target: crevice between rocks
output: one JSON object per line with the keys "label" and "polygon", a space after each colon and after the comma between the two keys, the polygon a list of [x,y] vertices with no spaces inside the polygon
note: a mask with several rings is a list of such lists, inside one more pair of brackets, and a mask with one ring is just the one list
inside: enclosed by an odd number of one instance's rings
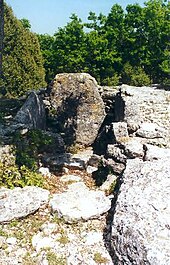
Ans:
{"label": "crevice between rocks", "polygon": [[117,258],[114,253],[111,241],[112,231],[112,226],[114,218],[115,211],[116,209],[116,205],[120,191],[120,188],[123,182],[123,171],[122,173],[117,179],[115,187],[113,194],[114,196],[111,203],[111,207],[109,211],[108,212],[106,219],[106,226],[103,232],[103,238],[105,246],[111,257],[114,265],[118,264],[117,263]]}

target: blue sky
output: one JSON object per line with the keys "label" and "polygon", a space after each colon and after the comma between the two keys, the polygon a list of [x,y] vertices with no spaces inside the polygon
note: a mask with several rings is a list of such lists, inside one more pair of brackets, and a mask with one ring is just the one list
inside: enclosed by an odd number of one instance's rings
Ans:
{"label": "blue sky", "polygon": [[93,11],[98,15],[100,12],[107,15],[111,9],[112,6],[116,3],[120,4],[124,8],[128,5],[126,4],[138,3],[141,5],[143,4],[144,0],[137,1],[133,0],[126,0],[128,1],[119,0],[115,1],[111,0],[6,0],[6,3],[11,6],[17,18],[26,18],[30,21],[32,28],[33,32],[45,34],[46,33],[53,35],[57,31],[58,27],[62,27],[66,25],[69,20],[70,14],[74,13],[85,22],[87,19],[89,11]]}

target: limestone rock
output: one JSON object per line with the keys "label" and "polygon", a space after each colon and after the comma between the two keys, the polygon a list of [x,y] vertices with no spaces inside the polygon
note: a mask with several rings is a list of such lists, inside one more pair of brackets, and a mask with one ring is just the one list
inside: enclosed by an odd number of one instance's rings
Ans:
{"label": "limestone rock", "polygon": [[134,264],[138,265],[143,264],[165,265],[170,264],[170,250],[169,231],[170,209],[169,199],[170,193],[170,174],[169,159],[162,159],[155,161],[148,161],[144,162],[137,158],[133,159],[127,160],[127,166],[123,176],[123,183],[121,186],[116,205],[112,228],[112,248],[114,255],[113,263],[118,265],[127,264]]}
{"label": "limestone rock", "polygon": [[55,110],[55,119],[57,124],[57,128],[65,134],[65,140],[67,144],[79,143],[87,146],[93,143],[97,135],[99,129],[105,117],[105,110],[103,101],[99,93],[97,83],[93,77],[88,74],[84,73],[72,73],[68,74],[57,74],[51,86],[50,100],[53,110]]}
{"label": "limestone rock", "polygon": [[116,162],[112,159],[108,159],[105,161],[105,165],[112,169],[112,171],[116,174],[121,174],[125,168],[125,164],[124,163],[120,163]]}
{"label": "limestone rock", "polygon": [[116,184],[117,178],[118,177],[112,174],[110,174],[109,176],[108,174],[106,181],[100,186],[100,190],[107,192],[112,192]]}
{"label": "limestone rock", "polygon": [[28,128],[39,129],[45,129],[46,125],[46,118],[45,109],[43,101],[40,96],[39,96],[34,92],[32,92],[28,97],[26,101],[16,115],[14,119],[15,123],[23,124],[27,125]]}
{"label": "limestone rock", "polygon": [[144,159],[146,161],[151,161],[161,159],[169,159],[170,161],[170,149],[163,148],[157,147],[159,146],[154,146],[149,144],[145,144],[144,147],[146,153]]}
{"label": "limestone rock", "polygon": [[[127,122],[128,130],[131,133],[135,132],[138,130],[142,123],[149,123],[156,124],[158,128],[157,133],[154,129],[154,137],[160,136],[163,138],[156,138],[152,139],[152,143],[157,144],[161,144],[169,148],[170,146],[170,122],[169,124],[170,116],[170,110],[169,105],[170,91],[160,90],[161,89],[156,89],[149,87],[134,87],[126,85],[121,85],[121,97],[124,103],[121,110],[124,114],[123,121]],[[119,105],[118,107],[118,113],[120,110]],[[147,132],[145,135],[147,136]]]}
{"label": "limestone rock", "polygon": [[72,183],[82,181],[81,177],[80,177],[77,175],[72,175],[68,174],[70,175],[63,175],[60,179],[60,181],[65,182]]}
{"label": "limestone rock", "polygon": [[50,174],[49,168],[44,167],[40,167],[39,170],[38,170],[41,175],[42,173],[42,176],[51,177],[51,172]]}
{"label": "limestone rock", "polygon": [[37,210],[44,204],[48,202],[49,192],[49,191],[42,189],[38,187],[30,186],[26,186],[28,187],[20,188],[15,188],[12,190],[4,188],[0,188],[0,223],[4,222],[8,222],[14,219],[21,218],[33,213]]}
{"label": "limestone rock", "polygon": [[143,145],[142,141],[136,137],[129,138],[129,141],[128,141],[123,144],[125,151],[125,155],[129,158],[137,158],[135,157],[143,158],[144,154]]}
{"label": "limestone rock", "polygon": [[126,122],[116,122],[112,123],[113,139],[116,139],[114,140],[118,143],[123,143],[128,141],[129,137],[128,135],[127,124]]}
{"label": "limestone rock", "polygon": [[103,158],[101,156],[94,154],[89,158],[89,159],[87,163],[88,165],[94,167],[98,168],[98,167],[101,162]]}
{"label": "limestone rock", "polygon": [[141,124],[139,129],[137,130],[136,135],[144,138],[158,138],[163,137],[163,131],[160,127],[153,123],[150,123],[146,122],[148,123],[143,123]]}
{"label": "limestone rock", "polygon": [[109,158],[113,158],[114,160],[122,163],[126,163],[126,156],[124,154],[124,150],[119,148],[119,147],[114,144],[108,144],[107,147],[107,155]]}
{"label": "limestone rock", "polygon": [[60,153],[52,155],[46,154],[42,156],[42,162],[45,164],[50,166],[51,168],[56,169],[62,167],[64,167],[70,169],[76,169],[81,170],[85,169],[89,159],[91,156],[93,152],[92,150],[86,150],[86,149],[84,150],[79,152],[75,154],[67,153]]}
{"label": "limestone rock", "polygon": [[65,221],[69,223],[76,222],[80,220],[87,220],[93,218],[97,218],[101,215],[109,210],[111,206],[111,202],[110,199],[105,196],[104,192],[100,191],[97,191],[89,190],[84,183],[80,182],[69,185],[69,189],[65,192],[61,194],[55,194],[51,200],[50,199],[50,204],[53,212],[58,214],[59,217],[63,217]]}

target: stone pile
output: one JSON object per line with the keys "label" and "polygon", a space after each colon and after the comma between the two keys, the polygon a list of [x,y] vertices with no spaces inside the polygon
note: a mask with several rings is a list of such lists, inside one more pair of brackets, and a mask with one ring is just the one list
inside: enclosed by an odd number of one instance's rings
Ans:
{"label": "stone pile", "polygon": [[[0,135],[3,140],[0,149],[0,163],[9,158],[9,163],[14,163],[14,158],[10,153],[14,146],[3,144],[4,140],[19,130],[21,132],[32,129],[43,129],[44,133],[52,137],[53,143],[46,146],[41,150],[41,165],[39,172],[50,180],[54,178],[60,183],[62,188],[57,191],[53,192],[35,187],[16,188],[9,190],[4,188],[0,188],[0,231],[2,230],[0,238],[0,263],[9,265],[22,264],[28,253],[34,264],[50,265],[50,258],[55,260],[56,264],[81,265],[112,264],[143,264],[166,265],[170,264],[169,222],[170,218],[169,198],[170,174],[169,162],[170,158],[170,92],[147,87],[137,88],[123,85],[114,89],[106,87],[98,87],[96,81],[89,74],[58,74],[51,85],[43,95],[32,92],[23,106],[17,114],[14,120],[7,124],[0,125]],[[68,148],[79,147],[84,149],[74,154],[66,152],[66,144]],[[25,221],[17,221],[15,228],[6,223],[15,221],[25,217]],[[54,173],[58,168],[62,168],[62,174],[57,179]],[[20,239],[17,233],[21,226],[24,232]],[[36,229],[35,219],[41,221],[41,225]],[[31,226],[30,239],[26,239]],[[23,245],[25,239],[27,246]],[[33,246],[33,252],[29,252]],[[11,255],[6,255],[7,251]]]}

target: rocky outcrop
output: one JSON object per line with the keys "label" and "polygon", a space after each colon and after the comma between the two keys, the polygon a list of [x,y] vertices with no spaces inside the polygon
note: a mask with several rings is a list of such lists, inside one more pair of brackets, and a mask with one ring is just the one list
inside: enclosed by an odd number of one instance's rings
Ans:
{"label": "rocky outcrop", "polygon": [[51,87],[50,97],[50,101],[52,108],[51,113],[53,113],[53,116],[56,123],[56,129],[60,132],[65,133],[65,140],[69,145],[75,143],[79,143],[87,146],[93,143],[98,133],[98,131],[104,119],[105,115],[104,104],[98,90],[97,82],[89,74],[82,73],[78,74],[60,74],[56,75]]}
{"label": "rocky outcrop", "polygon": [[[8,119],[0,127],[0,134],[4,139],[19,130],[24,136],[33,128],[45,128],[41,123],[41,118],[44,114],[44,103],[47,109],[47,130],[41,134],[52,140],[40,148],[39,156],[41,160],[39,172],[50,182],[51,193],[50,208],[48,202],[48,191],[30,187],[22,189],[18,188],[11,191],[4,188],[0,190],[0,213],[1,229],[5,227],[7,232],[20,230],[20,222],[17,228],[7,226],[4,222],[26,216],[38,210],[34,215],[39,215],[39,220],[45,222],[35,233],[31,233],[32,245],[35,250],[32,256],[40,255],[33,264],[48,264],[48,249],[60,258],[64,256],[65,262],[69,264],[96,264],[100,263],[111,264],[144,264],[165,265],[170,264],[168,246],[168,235],[170,212],[168,204],[169,200],[169,169],[170,149],[160,148],[169,146],[170,141],[169,112],[170,99],[169,92],[147,87],[137,88],[124,85],[116,88],[98,87],[96,82],[89,74],[61,74],[56,76],[52,85],[47,91],[42,91],[37,94],[33,92],[30,96],[38,109],[34,111],[34,103],[29,110],[28,105],[29,98],[16,116],[15,122]],[[20,251],[20,244],[14,234],[9,235],[0,236],[0,248],[7,244],[9,252]],[[10,155],[12,146],[3,144],[0,148],[0,163],[14,163],[15,157]],[[84,145],[91,145],[96,137],[95,146],[101,151],[94,154],[91,147],[76,154],[65,153],[65,150],[76,151]],[[8,258],[4,250],[0,259],[0,263],[5,264]],[[22,257],[25,247],[21,242],[23,250],[17,255]],[[62,168],[62,174],[57,174],[57,168]],[[113,263],[105,247],[106,246],[113,258]],[[12,264],[13,257],[7,264]],[[24,234],[24,241],[27,234],[27,230]],[[38,101],[43,95],[43,101]],[[98,140],[101,136],[101,146]],[[16,253],[16,263],[19,261]],[[99,222],[99,229],[95,228]],[[38,112],[42,106],[43,111]],[[76,143],[79,145],[69,146]],[[66,150],[64,144],[68,145]]]}
{"label": "rocky outcrop", "polygon": [[31,186],[30,187],[20,188],[16,188],[13,190],[2,188],[0,190],[0,223],[4,222],[8,222],[14,219],[16,219],[21,218],[33,213],[37,210],[44,204],[48,203],[49,191],[37,187]]}
{"label": "rocky outcrop", "polygon": [[151,161],[143,161],[137,158],[131,160],[127,160],[127,164],[126,169],[123,175],[123,183],[121,186],[113,218],[112,233],[112,250],[114,253],[114,264],[136,264],[138,265],[143,264],[166,265],[170,263],[169,245],[168,242],[170,213],[169,200],[170,174],[169,159],[162,155],[162,159]]}
{"label": "rocky outcrop", "polygon": [[[122,85],[121,90],[121,98],[124,102],[122,110],[124,114],[123,120],[127,123],[129,132],[133,133],[134,131],[139,136],[144,138],[148,138],[150,143],[165,146],[169,148],[170,146],[170,125],[169,121],[170,117],[170,94],[168,91],[160,90],[154,88],[148,87],[143,87],[139,88]],[[119,108],[115,111],[119,112]]]}

